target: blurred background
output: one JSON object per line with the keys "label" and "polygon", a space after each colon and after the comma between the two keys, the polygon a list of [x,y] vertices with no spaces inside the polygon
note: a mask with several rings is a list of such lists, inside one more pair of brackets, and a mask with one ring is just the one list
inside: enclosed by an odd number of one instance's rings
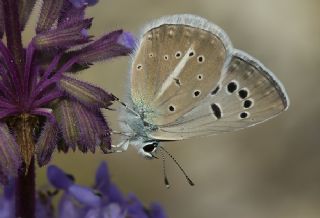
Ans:
{"label": "blurred background", "polygon": [[[152,19],[165,15],[180,13],[190,13],[202,16],[222,27],[232,40],[234,47],[244,50],[257,58],[270,68],[283,83],[291,100],[291,105],[288,111],[273,119],[256,127],[232,133],[165,144],[166,148],[176,157],[197,185],[191,188],[177,167],[168,158],[167,168],[171,186],[169,190],[163,185],[162,161],[148,161],[142,158],[131,148],[125,153],[108,155],[104,155],[99,151],[95,154],[82,154],[78,153],[60,154],[56,152],[51,163],[59,166],[75,176],[80,184],[91,185],[94,180],[94,173],[98,164],[103,160],[108,162],[113,180],[124,193],[134,192],[145,204],[154,201],[161,202],[169,217],[236,218],[316,218],[320,217],[320,127],[320,99],[319,95],[320,73],[320,1],[316,0],[222,0],[136,0],[132,1],[122,0],[101,0],[98,5],[89,9],[88,17],[95,17],[90,33],[97,36],[119,28],[138,34],[142,26]],[[118,96],[123,97],[127,79],[129,56],[98,64],[80,74],[80,78],[99,85]],[[44,167],[38,170],[38,185],[43,186],[47,183]],[[107,111],[106,115],[111,122],[113,127],[117,126],[117,112]],[[33,32],[27,32],[26,43],[31,38]]]}

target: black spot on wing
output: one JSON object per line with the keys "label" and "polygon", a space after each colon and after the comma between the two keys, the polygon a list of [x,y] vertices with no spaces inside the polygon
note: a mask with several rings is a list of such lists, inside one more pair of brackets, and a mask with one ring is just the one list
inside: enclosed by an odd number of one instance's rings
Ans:
{"label": "black spot on wing", "polygon": [[220,87],[218,85],[211,93],[211,95],[214,95],[219,91]]}
{"label": "black spot on wing", "polygon": [[227,89],[229,93],[233,93],[236,89],[237,91],[238,86],[237,83],[236,83],[232,81],[233,82],[231,82],[227,85]]}
{"label": "black spot on wing", "polygon": [[217,119],[220,119],[222,115],[220,107],[216,104],[214,103],[215,104],[211,104],[211,108],[213,112],[213,113]]}

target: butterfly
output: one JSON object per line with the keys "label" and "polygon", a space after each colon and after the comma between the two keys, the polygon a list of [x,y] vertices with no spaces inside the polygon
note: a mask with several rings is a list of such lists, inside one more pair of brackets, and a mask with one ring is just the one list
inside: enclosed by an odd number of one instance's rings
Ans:
{"label": "butterfly", "polygon": [[146,25],[133,55],[129,74],[130,80],[128,97],[126,107],[120,113],[121,120],[120,125],[126,135],[118,146],[126,150],[130,144],[137,149],[140,154],[149,159],[154,159],[160,142],[182,140],[198,136],[206,136],[219,133],[230,132],[246,128],[265,121],[288,109],[289,99],[283,86],[273,73],[257,60],[244,52],[233,48],[230,39],[221,28],[201,17],[187,14],[162,17]]}

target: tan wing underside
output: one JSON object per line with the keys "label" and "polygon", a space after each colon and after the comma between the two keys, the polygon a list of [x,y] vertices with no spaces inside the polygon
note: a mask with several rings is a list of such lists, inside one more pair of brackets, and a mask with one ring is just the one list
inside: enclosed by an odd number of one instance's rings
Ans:
{"label": "tan wing underside", "polygon": [[[276,80],[276,78],[265,71],[256,63],[253,62],[249,63],[241,58],[237,57],[233,57],[228,72],[219,87],[219,91],[215,94],[210,94],[195,108],[180,118],[174,123],[167,125],[160,126],[158,130],[150,134],[150,137],[163,140],[179,140],[196,136],[201,136],[233,131],[248,127],[264,121],[275,116],[287,108],[287,98],[285,92]],[[228,90],[228,86],[232,81],[237,83],[237,89],[231,94]],[[219,107],[221,114],[219,119],[213,111],[218,112],[216,106],[214,111],[211,106],[214,104]],[[245,101],[251,101],[252,105],[248,108],[244,107]],[[247,113],[248,117],[244,118],[239,117],[241,113]],[[247,95],[245,98],[244,92],[239,90],[247,90]],[[241,92],[242,97],[239,96]]]}
{"label": "tan wing underside", "polygon": [[[202,99],[206,97],[213,87],[217,85],[220,78],[223,65],[226,59],[226,50],[221,40],[214,34],[204,30],[184,25],[162,25],[145,33],[133,62],[131,76],[131,93],[133,102],[138,109],[145,111],[145,121],[157,125],[163,125],[173,122],[197,104]],[[174,111],[169,110],[174,107]]]}

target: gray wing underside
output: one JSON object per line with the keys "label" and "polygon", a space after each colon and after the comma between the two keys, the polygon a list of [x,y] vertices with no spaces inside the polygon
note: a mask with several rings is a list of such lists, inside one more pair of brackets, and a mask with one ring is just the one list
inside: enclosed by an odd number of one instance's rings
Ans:
{"label": "gray wing underside", "polygon": [[133,60],[131,72],[131,96],[134,104],[138,111],[144,111],[144,121],[158,126],[172,123],[189,111],[190,107],[194,107],[211,91],[212,87],[217,85],[230,56],[231,44],[226,34],[218,27],[204,19],[193,15],[176,15],[161,19],[153,23],[146,28],[143,34]]}
{"label": "gray wing underside", "polygon": [[179,140],[198,136],[202,136],[239,130],[265,121],[277,115],[288,108],[289,101],[286,93],[280,81],[274,76],[272,72],[265,67],[258,61],[254,58],[243,52],[238,50],[234,50],[232,58],[228,68],[221,81],[216,87],[212,87],[212,91],[200,102],[181,117],[174,122],[160,126],[157,131],[150,133],[150,137],[161,140]]}

